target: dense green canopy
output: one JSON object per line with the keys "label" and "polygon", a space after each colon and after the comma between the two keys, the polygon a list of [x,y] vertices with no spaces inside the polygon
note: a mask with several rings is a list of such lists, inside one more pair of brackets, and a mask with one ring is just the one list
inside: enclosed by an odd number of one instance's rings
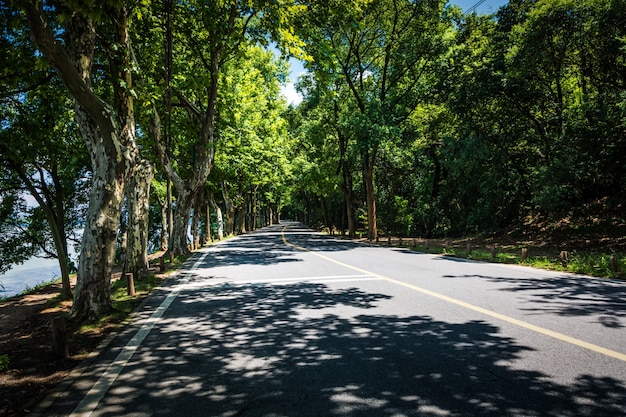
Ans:
{"label": "dense green canopy", "polygon": [[[162,248],[182,253],[219,235],[244,232],[287,217],[353,234],[360,228],[373,239],[381,232],[417,236],[465,235],[517,228],[533,223],[560,222],[583,225],[624,224],[626,194],[626,4],[608,0],[512,0],[493,15],[465,14],[441,0],[268,1],[264,0],[112,1],[28,1],[2,2],[0,84],[2,120],[0,136],[0,272],[36,253],[57,256],[68,271],[68,236],[84,226],[74,314],[93,319],[110,310],[108,288],[112,263],[125,258],[128,270],[140,276],[145,272],[147,250]],[[296,82],[304,100],[297,106],[288,106],[279,90],[288,80],[287,56],[302,60],[308,72]]]}

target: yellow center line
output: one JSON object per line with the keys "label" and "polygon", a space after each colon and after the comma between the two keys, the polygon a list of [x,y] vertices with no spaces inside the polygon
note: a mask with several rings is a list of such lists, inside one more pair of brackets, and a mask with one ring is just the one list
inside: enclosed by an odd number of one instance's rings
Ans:
{"label": "yellow center line", "polygon": [[286,225],[282,230],[282,238],[284,243],[289,246],[315,255],[323,259],[341,266],[351,269],[360,273],[373,276],[381,279],[410,289],[415,291],[447,302],[497,319],[550,337],[576,346],[580,347],[626,362],[626,354],[622,353],[587,342],[573,337],[522,321],[472,304],[426,289],[372,272],[366,270],[358,267],[341,262],[309,249],[288,242],[285,235]]}

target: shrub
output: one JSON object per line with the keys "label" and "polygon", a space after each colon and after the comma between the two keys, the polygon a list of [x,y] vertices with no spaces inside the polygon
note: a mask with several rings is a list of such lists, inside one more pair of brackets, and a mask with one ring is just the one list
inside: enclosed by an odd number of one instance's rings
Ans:
{"label": "shrub", "polygon": [[3,354],[1,355],[0,356],[0,371],[4,371],[9,369],[9,358],[7,354]]}

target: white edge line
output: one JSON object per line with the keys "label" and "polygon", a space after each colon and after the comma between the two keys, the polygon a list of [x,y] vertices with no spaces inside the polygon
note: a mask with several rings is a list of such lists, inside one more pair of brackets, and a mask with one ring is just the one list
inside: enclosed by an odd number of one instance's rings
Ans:
{"label": "white edge line", "polygon": [[[123,369],[137,349],[178,295],[182,287],[189,279],[188,273],[184,273],[183,277],[179,283],[175,286],[154,312],[145,322],[137,332],[122,349],[119,354],[85,396],[70,415],[70,417],[87,417],[91,415],[108,390],[119,376]],[[192,266],[191,270],[195,270],[208,254],[206,251]]]}

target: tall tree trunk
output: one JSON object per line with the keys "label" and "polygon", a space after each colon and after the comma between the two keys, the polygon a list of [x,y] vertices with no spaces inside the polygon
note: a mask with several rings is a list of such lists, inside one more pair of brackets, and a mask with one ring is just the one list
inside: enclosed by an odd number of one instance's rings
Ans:
{"label": "tall tree trunk", "polygon": [[367,214],[368,228],[368,240],[376,240],[377,236],[377,219],[375,195],[374,180],[374,171],[376,151],[375,151],[365,153],[363,171],[365,188],[366,190]]}
{"label": "tall tree trunk", "polygon": [[[110,156],[100,144],[97,127],[91,124],[91,117],[78,105],[75,110],[77,121],[83,135],[87,140],[87,146],[90,151],[93,174],[89,203],[84,231],[81,243],[77,282],[75,290],[72,312],[76,316],[89,320],[94,320],[111,312],[110,281],[114,260],[121,204],[123,199],[125,173],[116,161],[116,156]],[[123,175],[118,175],[121,170]]]}
{"label": "tall tree trunk", "polygon": [[192,247],[194,250],[199,248],[200,244],[200,224],[202,209],[202,199],[203,189],[201,189],[200,193],[196,194],[194,201],[194,205],[192,219],[191,227],[192,241]]}
{"label": "tall tree trunk", "polygon": [[177,254],[189,253],[188,244],[190,243],[187,236],[187,229],[188,227],[195,194],[200,187],[190,188],[190,182],[185,182],[178,174],[174,168],[161,139],[161,123],[159,114],[155,106],[152,107],[153,113],[150,122],[150,131],[155,141],[160,159],[169,180],[171,180],[176,190],[176,206],[173,213],[172,231],[169,236],[168,247],[168,251]]}
{"label": "tall tree trunk", "polygon": [[226,223],[226,235],[233,235],[235,232],[235,216],[236,208],[233,201],[229,198],[228,193],[227,187],[225,182],[222,182],[222,193],[225,205]]}
{"label": "tall tree trunk", "polygon": [[238,223],[237,234],[243,234],[247,233],[246,226],[246,211],[247,210],[243,209],[238,211],[237,215],[238,219]]}
{"label": "tall tree trunk", "polygon": [[224,222],[221,207],[215,202],[214,197],[211,193],[209,200],[210,203],[216,213],[217,227],[218,240],[222,240],[224,237]]}
{"label": "tall tree trunk", "polygon": [[345,202],[345,213],[347,218],[348,228],[348,236],[353,239],[356,235],[356,225],[354,212],[353,185],[352,174],[347,159],[348,137],[344,135],[342,131],[339,127],[339,104],[336,100],[334,103],[334,120],[339,146],[340,155],[339,170],[341,170],[342,176],[342,186],[341,186]]}
{"label": "tall tree trunk", "polygon": [[280,211],[279,204],[277,203],[273,203],[270,205],[271,211],[271,216],[270,214],[272,224],[279,224],[280,222]]}
{"label": "tall tree trunk", "polygon": [[329,214],[327,205],[326,200],[323,196],[320,196],[319,198],[323,213],[324,221],[324,225],[330,228],[331,226],[329,219]]}
{"label": "tall tree trunk", "polygon": [[[68,252],[67,235],[65,227],[65,201],[63,187],[59,178],[57,167],[54,167],[52,175],[52,180],[55,186],[56,192],[55,197],[54,208],[57,209],[53,212],[57,226],[53,227],[59,236],[54,238],[60,268],[62,283],[61,297],[68,299],[73,298],[69,274],[69,266],[70,260]],[[53,230],[53,235],[56,233]]]}
{"label": "tall tree trunk", "polygon": [[210,245],[212,241],[211,230],[211,221],[210,204],[207,198],[203,203],[204,220],[203,235],[203,245]]}
{"label": "tall tree trunk", "polygon": [[168,226],[169,228],[168,219],[168,208],[167,201],[161,201],[159,198],[158,202],[161,212],[161,219],[160,242],[160,250],[163,251],[167,250],[168,234]]}
{"label": "tall tree trunk", "polygon": [[252,188],[250,198],[250,218],[251,218],[249,231],[255,231],[258,227],[259,216],[258,209],[258,185]]}
{"label": "tall tree trunk", "polygon": [[194,197],[204,185],[212,168],[215,154],[215,137],[214,133],[216,113],[216,108],[222,48],[221,46],[212,51],[209,64],[210,80],[207,90],[207,103],[206,108],[203,112],[187,98],[183,94],[179,97],[183,106],[200,122],[199,135],[194,149],[195,153],[193,175],[184,182],[174,169],[169,157],[162,146],[158,146],[161,159],[169,178],[173,181],[177,193],[176,210],[175,208],[172,236],[170,240],[170,249],[176,253],[187,253],[187,227]]}
{"label": "tall tree trunk", "polygon": [[166,238],[165,236],[166,241],[164,249],[168,249],[168,243],[170,238],[171,240],[173,233],[174,218],[173,213],[174,213],[173,198],[172,182],[168,175],[167,182],[166,194],[167,199],[166,212],[167,212],[166,223]]}
{"label": "tall tree trunk", "polygon": [[151,164],[147,160],[142,160],[134,166],[133,173],[129,178],[126,195],[127,199],[127,206],[129,218],[127,241],[127,272],[132,273],[135,279],[141,279],[147,276],[149,268],[148,259],[148,229],[150,202],[150,189],[152,180],[154,176],[154,170]]}
{"label": "tall tree trunk", "polygon": [[[32,31],[32,36],[38,48],[52,64],[75,100],[75,116],[90,155],[93,173],[92,185],[83,237],[72,313],[81,318],[94,320],[111,311],[110,280],[115,251],[117,228],[126,181],[132,165],[132,157],[129,152],[134,145],[134,121],[132,117],[132,98],[128,90],[133,86],[128,82],[130,75],[130,66],[124,72],[124,89],[115,89],[116,105],[123,99],[120,107],[114,110],[95,95],[90,82],[90,75],[96,36],[95,28],[90,18],[75,10],[65,30],[67,50],[57,41],[44,13],[41,0],[31,0],[23,3]],[[118,33],[127,33],[127,15],[125,10],[114,10],[125,18],[116,20]],[[129,54],[129,44],[124,42],[119,49],[121,54]]]}
{"label": "tall tree trunk", "polygon": [[187,234],[190,218],[191,220],[191,211],[194,199],[193,194],[187,192],[184,187],[180,188],[177,188],[177,204],[174,211],[174,220],[173,233],[168,244],[169,250],[178,255],[189,253],[188,246],[190,242]]}
{"label": "tall tree trunk", "polygon": [[353,239],[356,235],[356,226],[354,209],[353,188],[353,183],[352,174],[347,163],[343,160],[341,161],[342,181],[341,189],[343,193],[345,205],[345,211],[348,229],[348,236]]}
{"label": "tall tree trunk", "polygon": [[[68,299],[72,297],[72,293],[69,272],[69,258],[67,248],[67,237],[65,229],[65,213],[63,193],[63,189],[55,170],[54,168],[49,174],[54,183],[55,191],[54,193],[49,190],[40,193],[33,182],[31,177],[25,173],[22,166],[14,166],[13,169],[19,176],[26,186],[30,193],[35,199],[45,214],[53,239],[61,274],[62,282],[61,298]],[[43,175],[40,179],[41,185],[41,189],[47,188]]]}
{"label": "tall tree trunk", "polygon": [[131,71],[132,63],[130,49],[130,43],[129,24],[130,12],[126,5],[108,10],[116,25],[114,27],[114,43],[120,47],[113,50],[111,57],[111,69],[115,80],[113,84],[115,113],[120,121],[120,140],[129,156],[131,164],[126,172],[127,178],[126,203],[128,214],[126,258],[127,271],[132,273],[137,280],[146,276],[149,268],[147,252],[148,238],[148,226],[151,182],[154,176],[154,170],[151,163],[140,156],[135,140],[136,134],[135,125],[133,96],[129,92],[133,87],[133,83]]}

